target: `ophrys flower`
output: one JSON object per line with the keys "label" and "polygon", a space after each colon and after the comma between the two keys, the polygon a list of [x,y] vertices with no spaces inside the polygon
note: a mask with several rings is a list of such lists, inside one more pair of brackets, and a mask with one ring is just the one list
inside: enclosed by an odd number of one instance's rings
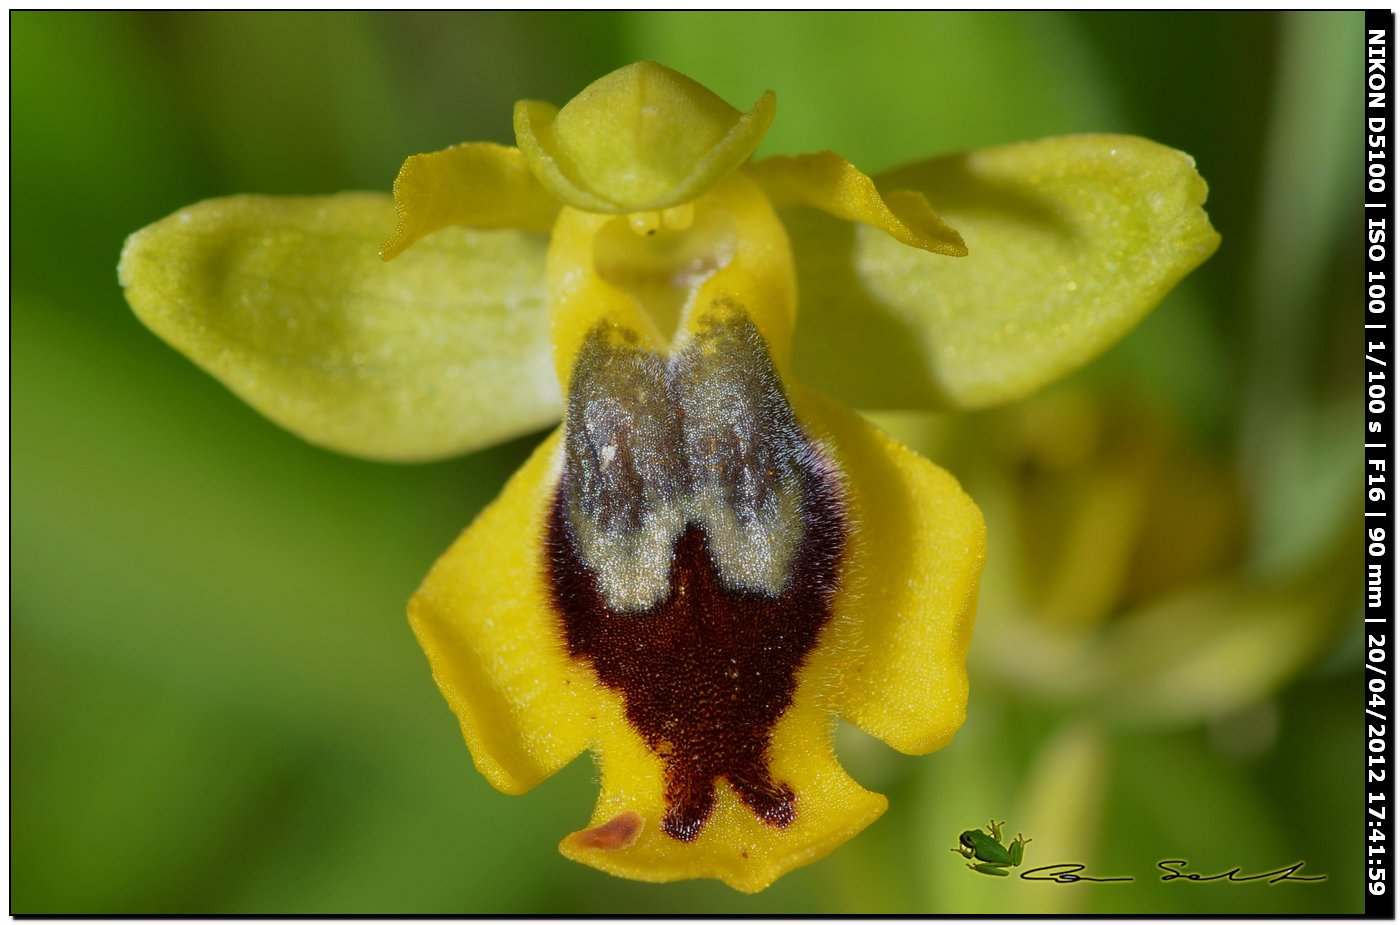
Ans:
{"label": "ophrys flower", "polygon": [[[743,114],[680,74],[643,62],[602,78],[562,109],[529,101],[516,106],[517,148],[471,143],[407,160],[394,187],[399,223],[377,263],[373,244],[392,222],[386,197],[359,194],[315,200],[226,199],[196,205],[131,237],[120,269],[129,300],[146,323],[274,419],[324,446],[380,458],[421,459],[467,450],[563,417],[563,423],[436,565],[410,603],[411,622],[482,772],[499,790],[522,793],[589,748],[600,763],[601,793],[589,825],[562,841],[564,854],[617,874],[655,880],[709,875],[750,891],[827,852],[879,816],[886,801],[851,781],[832,756],[831,727],[840,715],[904,752],[921,753],[946,745],[965,717],[967,650],[984,543],[981,515],[949,475],[801,383],[793,348],[800,282],[807,328],[826,337],[827,362],[806,370],[817,383],[876,404],[987,404],[1021,395],[1106,347],[1216,246],[1200,207],[1205,189],[1185,156],[1138,139],[1104,136],[1060,139],[927,162],[874,181],[831,152],[748,162],[775,112],[771,93]],[[874,369],[841,362],[874,344],[890,362]],[[946,201],[968,244],[929,203]]]}

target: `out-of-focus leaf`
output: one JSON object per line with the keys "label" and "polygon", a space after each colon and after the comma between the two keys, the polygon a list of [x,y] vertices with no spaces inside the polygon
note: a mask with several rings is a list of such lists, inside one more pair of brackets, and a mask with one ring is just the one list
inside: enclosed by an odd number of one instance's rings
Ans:
{"label": "out-of-focus leaf", "polygon": [[820,13],[804,13],[799,26],[789,12],[731,14],[670,12],[637,14],[629,18],[625,46],[632,57],[649,57],[680,70],[731,100],[751,99],[766,87],[777,92],[778,113],[762,152],[792,154],[833,149],[867,172],[934,153],[1077,131],[1114,131],[1126,128],[1117,115],[1113,85],[1102,74],[1071,19],[1060,13]]}
{"label": "out-of-focus leaf", "polygon": [[[1022,790],[1023,812],[1014,829],[1032,839],[1033,847],[1027,845],[1021,871],[1041,865],[1068,862],[1096,866],[1109,774],[1109,747],[1100,728],[1087,724],[1060,729],[1041,747],[1030,768]],[[1045,890],[1043,884],[1018,882],[1017,897],[1023,913],[1039,915],[1083,913],[1090,897],[1077,890]],[[1009,830],[1005,834],[1008,841],[1013,833]]]}
{"label": "out-of-focus leaf", "polygon": [[1116,720],[1131,724],[1181,724],[1219,716],[1268,696],[1315,657],[1333,636],[1337,621],[1337,599],[1327,585],[1260,586],[1233,579],[1195,587],[1153,603],[1109,628],[1090,660],[1099,670],[1099,709]]}

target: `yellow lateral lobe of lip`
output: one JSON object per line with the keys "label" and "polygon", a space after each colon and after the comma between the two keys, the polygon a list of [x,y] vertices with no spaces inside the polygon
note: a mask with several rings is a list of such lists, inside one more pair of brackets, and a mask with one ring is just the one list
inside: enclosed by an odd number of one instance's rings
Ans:
{"label": "yellow lateral lobe of lip", "polygon": [[561,430],[556,430],[515,474],[502,491],[436,563],[409,604],[410,623],[428,657],[436,681],[458,719],[476,766],[492,785],[506,793],[522,794],[569,762],[591,744],[589,715],[597,712],[596,683],[587,668],[568,660],[544,582],[543,543],[545,519],[559,474]]}

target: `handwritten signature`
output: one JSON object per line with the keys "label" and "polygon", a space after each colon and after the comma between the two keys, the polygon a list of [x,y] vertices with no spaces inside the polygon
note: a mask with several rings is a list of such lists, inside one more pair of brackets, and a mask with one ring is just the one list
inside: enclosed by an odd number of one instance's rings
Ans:
{"label": "handwritten signature", "polygon": [[[1270,885],[1285,882],[1315,882],[1328,879],[1326,875],[1302,875],[1297,872],[1307,863],[1301,860],[1281,868],[1254,874],[1244,874],[1238,865],[1221,873],[1205,874],[1187,870],[1190,862],[1184,859],[1166,859],[1157,862],[1157,867],[1164,872],[1160,879],[1164,882],[1178,880],[1190,882],[1203,882],[1222,881],[1238,883],[1264,880]],[[1131,882],[1136,879],[1131,876],[1096,876],[1085,874],[1086,864],[1062,863],[1043,866],[1024,871],[1019,875],[1022,880],[1043,881],[1064,884],[1083,882]]]}

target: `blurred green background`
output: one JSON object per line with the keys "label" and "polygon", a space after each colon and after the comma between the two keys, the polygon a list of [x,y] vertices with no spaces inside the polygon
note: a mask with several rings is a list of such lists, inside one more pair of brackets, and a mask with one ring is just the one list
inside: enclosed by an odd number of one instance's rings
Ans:
{"label": "blurred green background", "polygon": [[[1229,912],[1347,913],[1361,911],[1360,430],[1358,171],[1362,29],[1360,14],[219,14],[11,13],[12,578],[11,911],[16,913]],[[195,200],[240,192],[303,194],[389,187],[403,157],[465,140],[511,141],[510,106],[518,97],[564,101],[607,70],[650,57],[691,75],[742,108],[772,87],[781,113],[760,154],[836,149],[869,171],[956,149],[1086,130],[1138,133],[1192,153],[1212,188],[1208,209],[1225,243],[1127,340],[1068,381],[1014,406],[958,417],[879,416],[880,421],[951,469],[986,510],[991,547],[973,653],[970,720],[952,745],[932,757],[906,758],[843,728],[837,744],[853,775],[892,800],[887,816],[831,856],[748,898],[710,881],[658,886],[617,880],[561,859],[556,840],[586,822],[596,791],[586,758],[520,799],[497,794],[477,774],[402,613],[425,570],[531,449],[533,437],[445,464],[397,468],[340,458],[279,431],[142,328],[124,305],[114,271],[123,236]],[[959,831],[995,816],[1033,838],[1029,862],[1079,861],[1136,883],[1057,885],[978,877],[950,852]],[[1304,859],[1317,884],[1161,884],[1154,863],[1184,857],[1200,872],[1271,870]]]}

